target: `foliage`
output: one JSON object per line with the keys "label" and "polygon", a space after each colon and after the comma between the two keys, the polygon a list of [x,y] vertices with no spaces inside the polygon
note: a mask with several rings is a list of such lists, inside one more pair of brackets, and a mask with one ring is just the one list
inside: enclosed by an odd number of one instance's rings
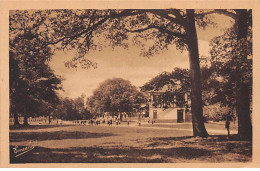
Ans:
{"label": "foliage", "polygon": [[93,96],[90,97],[87,102],[90,110],[92,114],[103,114],[104,112],[108,112],[111,114],[121,114],[125,112],[125,113],[130,114],[140,111],[142,103],[143,104],[145,104],[145,96],[140,92],[139,92],[135,86],[131,85],[130,81],[125,80],[120,78],[116,78],[112,79],[109,79],[101,83],[98,88],[94,91]]}
{"label": "foliage", "polygon": [[[164,72],[151,79],[150,81],[144,84],[141,88],[142,91],[157,91],[161,89],[166,86],[167,87],[166,91],[162,96],[165,101],[169,101],[166,99],[173,99],[173,96],[176,96],[176,102],[181,104],[175,104],[178,106],[183,106],[183,105],[188,102],[182,101],[184,100],[184,96],[182,96],[186,93],[190,94],[191,88],[190,76],[190,72],[188,69],[174,68],[174,69],[171,73],[167,72]],[[202,97],[203,97],[204,105],[208,105],[213,103],[212,99],[215,94],[214,90],[219,82],[217,81],[213,71],[212,68],[203,67],[202,69],[201,67]],[[168,107],[167,104],[166,107]]]}
{"label": "foliage", "polygon": [[[62,88],[60,86],[61,82],[61,78],[54,75],[53,71],[49,67],[48,65],[43,64],[33,65],[29,71],[25,66],[34,61],[21,62],[23,61],[16,62],[18,59],[14,59],[14,55],[10,54],[10,80],[9,78],[10,86],[10,108],[11,112],[19,113],[24,115],[28,115],[30,116],[47,114],[50,110],[49,109],[54,107],[59,101],[56,91]],[[32,70],[34,66],[35,70]]]}
{"label": "foliage", "polygon": [[214,104],[205,106],[203,109],[204,116],[207,120],[218,121],[224,120],[226,115],[230,114],[231,109],[230,108],[226,106],[224,108],[220,103],[216,103]]}
{"label": "foliage", "polygon": [[[44,60],[51,58],[51,54],[54,54],[56,50],[69,50],[74,49],[78,52],[74,58],[66,63],[66,67],[77,67],[81,66],[82,68],[97,67],[97,63],[87,58],[86,56],[90,50],[102,50],[103,47],[108,45],[113,48],[117,46],[129,47],[127,39],[132,38],[133,44],[139,46],[141,50],[140,54],[144,56],[149,56],[160,53],[168,49],[169,45],[175,45],[177,49],[186,50],[186,42],[184,25],[185,25],[186,10],[169,9],[163,10],[156,9],[150,10],[143,10],[129,9],[121,10],[117,9],[97,10],[93,9],[83,10],[65,10],[18,10],[10,12],[10,37],[16,44],[16,38],[21,36],[27,41],[23,42],[28,45],[34,45],[24,49],[20,48],[21,53],[26,51],[32,53],[51,53],[47,56],[41,55]],[[201,15],[206,10],[196,10],[196,21],[198,25],[203,28],[212,23],[209,16]],[[15,50],[19,49],[18,45]],[[175,18],[170,16],[177,16]]]}
{"label": "foliage", "polygon": [[230,29],[223,35],[215,38],[211,43],[211,65],[217,76],[221,78],[217,83],[219,88],[214,91],[216,91],[214,99],[215,102],[220,102],[224,105],[235,106],[237,101],[237,97],[236,90],[239,88],[237,83],[238,81],[246,84],[250,86],[250,91],[252,91],[252,34],[251,27],[247,38],[243,39],[237,40],[237,35],[234,29]]}
{"label": "foliage", "polygon": [[171,73],[168,72],[164,72],[151,79],[150,81],[144,84],[141,88],[141,90],[145,92],[150,91],[158,91],[166,88],[165,92],[162,95],[160,101],[161,99],[164,108],[169,108],[174,98],[176,98],[174,102],[177,106],[181,107],[185,107],[186,104],[187,106],[187,101],[185,101],[184,95],[190,92],[190,74],[188,69],[175,68]]}
{"label": "foliage", "polygon": [[[16,18],[12,18],[15,16],[10,16],[10,28],[9,51],[10,67],[9,65],[10,77],[9,81],[10,89],[10,111],[17,114],[18,113],[22,114],[27,117],[37,115],[44,115],[52,111],[53,107],[59,103],[59,100],[56,91],[62,89],[61,84],[62,79],[54,74],[54,73],[48,65],[48,60],[53,54],[49,47],[43,48],[38,48],[41,44],[39,37],[33,30],[38,27],[34,25],[27,25],[24,21],[29,18],[29,15],[20,15]],[[32,15],[30,19],[34,19]]]}
{"label": "foliage", "polygon": [[58,105],[54,111],[54,117],[56,117],[65,120],[79,120],[90,119],[91,116],[89,111],[86,109],[85,96],[83,93],[81,96],[76,98],[77,99],[64,98],[60,98],[61,103]]}

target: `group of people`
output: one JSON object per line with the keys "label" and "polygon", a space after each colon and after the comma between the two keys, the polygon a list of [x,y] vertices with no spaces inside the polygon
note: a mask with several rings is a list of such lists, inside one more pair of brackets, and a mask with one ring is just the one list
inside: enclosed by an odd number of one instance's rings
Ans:
{"label": "group of people", "polygon": [[[89,125],[97,125],[97,126],[101,124],[102,122],[102,124],[106,124],[106,122],[108,126],[112,126],[114,122],[115,125],[121,125],[121,121],[119,117],[112,118],[112,117],[110,118],[106,118],[108,119],[103,118],[102,120],[102,118],[90,119],[89,121]],[[129,118],[126,122],[127,122],[127,125],[130,125],[131,120],[130,122]],[[138,121],[138,124],[141,125],[141,121]],[[84,125],[86,125],[85,123]]]}
{"label": "group of people", "polygon": [[[86,125],[87,121],[85,120],[77,120],[72,122],[76,125]],[[61,120],[60,124],[62,122]],[[58,120],[57,123],[58,125]]]}
{"label": "group of people", "polygon": [[150,116],[148,119],[148,123],[149,125],[151,121],[152,125],[155,123],[155,120],[152,119],[152,121],[150,120]]}
{"label": "group of people", "polygon": [[89,125],[100,125],[101,123],[101,121],[97,119],[90,119],[89,121]]}
{"label": "group of people", "polygon": [[[227,114],[225,117],[225,128],[227,129],[228,135],[229,137],[230,133],[230,123],[233,119],[232,115],[231,114]],[[90,119],[89,121],[89,125],[97,125],[97,126],[101,124],[101,119]],[[76,121],[75,123],[78,125],[86,125],[87,121],[85,120],[83,121]],[[115,119],[114,117],[114,120],[116,124],[117,125],[121,125],[121,121],[120,118],[116,117]],[[113,122],[113,118],[109,118],[108,120],[107,118],[107,124],[108,126],[112,126]],[[152,118],[152,121],[149,116],[148,120],[148,124],[154,124],[155,122]],[[140,125],[141,127],[141,120],[139,119],[137,123],[139,127]],[[105,124],[106,122],[105,118],[103,118],[102,123]],[[127,120],[127,125],[130,125],[130,120]],[[62,120],[61,123],[59,124],[62,124]],[[58,120],[57,123],[58,125]]]}
{"label": "group of people", "polygon": [[[97,125],[97,126],[101,124],[102,123],[103,124],[107,123],[108,126],[112,126],[113,122],[113,120],[114,119],[110,118],[106,120],[105,118],[101,119],[90,119],[89,121],[89,125]],[[117,124],[115,125],[120,125],[121,123],[120,119],[118,118],[116,118],[114,122]]]}

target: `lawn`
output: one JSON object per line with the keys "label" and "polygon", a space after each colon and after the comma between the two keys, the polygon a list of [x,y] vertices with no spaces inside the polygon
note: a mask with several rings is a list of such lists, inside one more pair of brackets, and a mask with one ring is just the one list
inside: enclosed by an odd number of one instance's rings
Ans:
{"label": "lawn", "polygon": [[[180,124],[170,125],[165,124],[145,125],[139,126],[85,126],[33,126],[21,129],[10,129],[10,162],[13,163],[100,163],[154,163],[199,162],[246,162],[251,161],[252,151],[252,141],[240,141],[235,134],[227,138],[226,132],[222,125],[216,124],[205,124],[211,136],[207,138],[192,137],[192,133],[191,124]],[[14,147],[22,148],[28,146],[34,147],[33,149],[15,158]],[[231,132],[235,133],[237,130],[231,130]]]}

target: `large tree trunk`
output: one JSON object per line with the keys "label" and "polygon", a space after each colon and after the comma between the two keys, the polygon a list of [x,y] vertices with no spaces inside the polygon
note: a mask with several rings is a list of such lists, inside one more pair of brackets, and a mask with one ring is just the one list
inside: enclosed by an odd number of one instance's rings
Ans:
{"label": "large tree trunk", "polygon": [[193,132],[193,136],[208,137],[208,134],[205,128],[203,115],[202,104],[202,96],[201,87],[200,74],[199,55],[198,46],[198,42],[195,24],[194,14],[194,10],[187,10],[187,20],[185,28],[189,54],[189,58],[191,75],[191,110],[192,116]]}
{"label": "large tree trunk", "polygon": [[[236,108],[238,119],[238,133],[241,138],[249,139],[252,138],[252,127],[250,115],[250,95],[249,86],[247,83],[243,83],[240,79],[242,77],[238,76],[238,79],[237,86],[238,84],[237,93],[238,96]],[[237,37],[238,41],[242,39],[246,39],[247,38],[248,30],[248,15],[247,10],[241,10],[237,11],[237,16],[236,25]],[[244,61],[248,60],[246,55],[245,55],[240,58]],[[241,72],[237,75],[243,75],[242,71],[238,71]]]}
{"label": "large tree trunk", "polygon": [[251,139],[252,137],[252,128],[250,114],[250,101],[248,85],[241,83],[239,89],[238,102],[236,108],[237,113],[238,117],[238,133],[241,138],[246,139]]}

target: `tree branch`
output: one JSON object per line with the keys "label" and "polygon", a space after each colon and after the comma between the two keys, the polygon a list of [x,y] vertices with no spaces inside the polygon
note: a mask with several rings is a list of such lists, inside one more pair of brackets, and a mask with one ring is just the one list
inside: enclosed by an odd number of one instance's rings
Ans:
{"label": "tree branch", "polygon": [[133,30],[131,30],[125,29],[129,32],[135,32],[140,33],[147,30],[152,29],[156,29],[160,31],[161,32],[166,33],[170,35],[172,35],[179,38],[184,39],[186,39],[186,36],[185,35],[180,33],[174,32],[171,31],[166,29],[166,28],[161,27],[152,25],[150,25],[145,28]]}
{"label": "tree branch", "polygon": [[127,10],[124,10],[119,13],[114,13],[104,17],[104,18],[100,20],[96,23],[91,26],[87,26],[89,27],[85,30],[84,30],[81,32],[71,36],[64,36],[64,37],[52,42],[44,42],[42,47],[45,47],[49,45],[54,45],[59,43],[60,42],[64,41],[66,39],[70,39],[72,40],[87,33],[92,30],[96,29],[96,28],[104,23],[109,19],[113,19],[123,17],[131,16],[141,14],[145,12],[144,10],[140,10],[136,11],[129,9],[125,9]]}
{"label": "tree branch", "polygon": [[176,17],[177,18],[174,18],[168,15],[169,13],[165,10],[159,10],[155,9],[157,10],[145,10],[148,12],[152,13],[168,20],[174,23],[178,24],[182,26],[186,25],[185,24],[184,20],[182,20]]}
{"label": "tree branch", "polygon": [[236,14],[228,11],[224,9],[215,9],[213,10],[208,12],[197,14],[195,14],[195,17],[197,17],[201,16],[202,17],[206,15],[215,14],[215,13],[225,15],[234,19],[236,19]]}
{"label": "tree branch", "polygon": [[218,9],[214,10],[219,14],[223,14],[230,17],[234,19],[236,19],[236,17],[237,17],[235,13],[230,12],[226,10]]}
{"label": "tree branch", "polygon": [[183,17],[180,12],[179,10],[175,9],[171,9],[172,14],[173,14],[177,17],[175,18],[183,19]]}

